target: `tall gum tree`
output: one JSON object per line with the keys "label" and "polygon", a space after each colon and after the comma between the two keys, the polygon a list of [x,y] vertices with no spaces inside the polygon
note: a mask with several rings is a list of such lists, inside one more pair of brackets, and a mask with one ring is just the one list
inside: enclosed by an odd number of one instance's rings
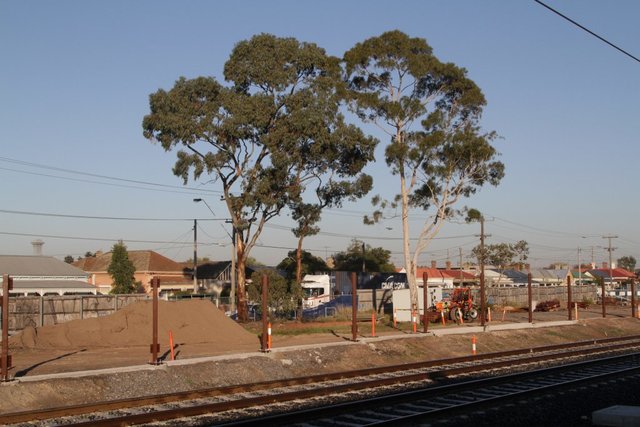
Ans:
{"label": "tall gum tree", "polygon": [[[389,141],[384,155],[391,172],[399,178],[399,192],[390,202],[375,196],[373,201],[377,209],[371,217],[365,217],[365,223],[374,223],[381,219],[384,208],[400,206],[402,223],[403,255],[412,306],[418,307],[416,269],[420,255],[440,230],[446,219],[458,213],[454,208],[461,198],[470,196],[486,183],[497,185],[505,173],[503,164],[495,160],[498,154],[491,143],[496,137],[495,132],[482,132],[479,122],[486,101],[480,89],[467,76],[466,70],[450,63],[442,63],[432,53],[432,49],[424,39],[410,37],[399,31],[391,31],[357,44],[344,54],[345,79],[348,83],[350,106],[362,121],[373,124],[388,135]],[[415,209],[432,212],[417,233],[409,229],[409,217]]]}
{"label": "tall gum tree", "polygon": [[327,55],[324,50],[312,43],[302,43],[292,38],[280,38],[267,34],[260,34],[236,45],[224,67],[224,78],[230,85],[222,85],[212,77],[180,78],[169,92],[161,89],[150,95],[150,113],[143,118],[143,132],[145,137],[160,144],[167,151],[179,148],[173,172],[187,183],[190,177],[196,181],[204,174],[220,183],[232,225],[237,258],[238,317],[240,321],[247,321],[245,265],[250,252],[255,245],[266,223],[294,201],[301,199],[308,181],[322,176],[348,174],[360,162],[372,159],[376,141],[352,125],[346,125],[338,111],[341,100],[338,88],[341,84],[339,59]]}

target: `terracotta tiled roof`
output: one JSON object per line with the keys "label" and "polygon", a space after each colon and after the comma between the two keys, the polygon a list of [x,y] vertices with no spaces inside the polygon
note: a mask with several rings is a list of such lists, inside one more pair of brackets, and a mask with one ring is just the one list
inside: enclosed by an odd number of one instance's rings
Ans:
{"label": "terracotta tiled roof", "polygon": [[460,275],[462,274],[462,279],[465,280],[475,280],[476,276],[472,273],[462,270],[440,270],[442,271],[449,276],[454,278],[454,280],[456,279],[460,279]]}
{"label": "terracotta tiled roof", "polygon": [[[136,272],[182,272],[184,269],[183,265],[153,251],[147,250],[134,250],[128,252],[128,256],[134,265]],[[111,262],[112,253],[111,252],[92,257],[84,258],[73,263],[77,267],[87,272],[106,272]]]}
{"label": "terracotta tiled roof", "polygon": [[418,267],[416,270],[416,277],[421,280],[425,272],[427,273],[429,278],[443,278],[445,279],[454,278],[454,276],[449,275],[446,271],[435,268]]}

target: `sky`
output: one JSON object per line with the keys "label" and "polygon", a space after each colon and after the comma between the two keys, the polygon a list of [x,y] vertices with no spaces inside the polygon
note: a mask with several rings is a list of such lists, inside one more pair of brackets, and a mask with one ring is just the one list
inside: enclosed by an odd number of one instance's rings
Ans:
{"label": "sky", "polygon": [[[0,254],[32,255],[32,240],[44,240],[43,254],[61,258],[108,250],[121,238],[130,250],[151,249],[180,262],[193,257],[194,219],[198,220],[198,256],[227,261],[231,252],[227,209],[220,200],[220,185],[205,178],[185,184],[171,172],[176,156],[143,137],[141,122],[149,110],[149,95],[161,88],[168,91],[179,77],[213,76],[223,83],[222,69],[235,44],[262,32],[315,43],[337,57],[358,43],[394,28],[428,41],[438,59],[464,67],[488,99],[481,125],[501,135],[494,143],[507,170],[499,187],[486,187],[462,204],[484,212],[487,243],[529,242],[531,266],[544,267],[553,263],[602,262],[628,255],[640,259],[639,197],[634,159],[639,158],[640,64],[532,0],[432,0],[389,2],[366,0],[312,2],[295,0],[251,1],[61,1],[0,0]],[[372,227],[362,224],[362,216],[371,211],[370,197],[324,212],[320,234],[305,240],[305,250],[324,258],[347,248],[353,238],[391,251],[391,261],[401,266],[401,221],[392,218]],[[634,0],[602,1],[549,0],[545,3],[635,56],[640,58],[640,3]],[[479,225],[450,221],[419,259],[421,265],[471,259],[470,251],[479,242]],[[275,266],[296,246],[291,220],[286,212],[271,221],[250,256]],[[384,163],[383,151],[388,139],[370,127],[358,123],[366,133],[380,138],[375,162],[366,168],[375,180],[372,194],[393,197],[400,185]],[[412,236],[416,236],[428,213],[417,212],[411,217]],[[207,204],[192,201],[202,197]]]}

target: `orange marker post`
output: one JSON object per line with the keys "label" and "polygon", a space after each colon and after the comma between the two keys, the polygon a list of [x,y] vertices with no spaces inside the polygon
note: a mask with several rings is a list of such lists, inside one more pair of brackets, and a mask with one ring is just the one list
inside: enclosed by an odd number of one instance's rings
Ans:
{"label": "orange marker post", "polygon": [[457,312],[459,317],[459,320],[461,325],[464,324],[463,316],[461,311],[460,308],[457,308]]}
{"label": "orange marker post", "polygon": [[492,308],[488,307],[488,316],[487,320],[490,322],[492,321],[491,314],[491,309]]}
{"label": "orange marker post", "polygon": [[393,316],[393,324],[394,328],[397,328],[397,309],[394,309]]}
{"label": "orange marker post", "polygon": [[439,312],[441,313],[441,321],[443,326],[446,326],[446,322],[445,318],[444,313],[443,311]]}
{"label": "orange marker post", "polygon": [[268,337],[267,346],[267,350],[270,351],[272,347],[272,326],[270,322],[268,324]]}
{"label": "orange marker post", "polygon": [[175,360],[174,349],[174,344],[173,339],[172,332],[173,331],[169,330],[169,342],[170,346],[171,358],[172,361]]}
{"label": "orange marker post", "polygon": [[476,335],[472,336],[472,355],[476,355]]}
{"label": "orange marker post", "polygon": [[575,320],[579,320],[578,317],[578,304],[576,303],[574,303],[575,315]]}
{"label": "orange marker post", "polygon": [[416,316],[415,311],[412,311],[412,319],[413,329],[413,333],[417,333],[417,331]]}
{"label": "orange marker post", "polygon": [[503,312],[501,321],[503,321],[504,323],[506,312],[506,308],[503,308]]}

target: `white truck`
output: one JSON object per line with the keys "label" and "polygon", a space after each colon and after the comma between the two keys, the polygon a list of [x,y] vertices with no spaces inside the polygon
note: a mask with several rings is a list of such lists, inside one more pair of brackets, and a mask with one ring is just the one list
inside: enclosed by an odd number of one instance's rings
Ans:
{"label": "white truck", "polygon": [[328,274],[316,275],[306,274],[303,279],[301,285],[303,292],[303,308],[314,308],[321,304],[328,303],[331,297],[330,290],[330,278]]}

